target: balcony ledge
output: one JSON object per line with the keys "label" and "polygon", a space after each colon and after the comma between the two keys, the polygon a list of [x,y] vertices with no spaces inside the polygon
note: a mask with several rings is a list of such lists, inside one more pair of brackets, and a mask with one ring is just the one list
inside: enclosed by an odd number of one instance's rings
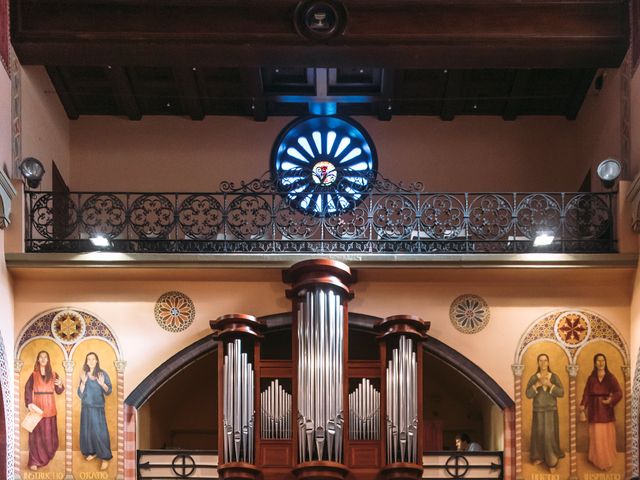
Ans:
{"label": "balcony ledge", "polygon": [[302,260],[327,257],[344,262],[357,269],[569,269],[582,268],[605,269],[635,269],[638,261],[638,253],[582,254],[529,253],[521,254],[375,254],[244,254],[179,254],[173,253],[163,254],[137,253],[91,252],[84,253],[7,253],[5,257],[7,266],[10,271],[29,269],[92,269],[96,268],[139,269],[284,269]]}

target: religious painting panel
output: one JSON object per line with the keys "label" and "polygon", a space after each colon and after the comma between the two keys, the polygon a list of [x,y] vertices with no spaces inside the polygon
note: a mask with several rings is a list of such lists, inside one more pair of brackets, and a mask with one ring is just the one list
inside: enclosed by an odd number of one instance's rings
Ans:
{"label": "religious painting panel", "polygon": [[569,380],[567,372],[568,358],[563,348],[553,341],[540,341],[531,344],[522,357],[523,372],[522,377],[522,463],[523,477],[527,480],[552,480],[569,477],[569,463],[568,459],[569,443],[569,399],[568,390]]}
{"label": "religious painting panel", "polygon": [[117,373],[116,367],[117,355],[112,346],[102,339],[89,338],[77,344],[72,352],[73,370],[73,410],[72,435],[73,441],[73,473],[75,478],[107,479],[116,478],[118,464],[117,459],[118,451],[117,434],[118,430]]}
{"label": "religious painting panel", "polygon": [[623,368],[627,363],[618,348],[608,341],[597,340],[588,343],[581,349],[577,357],[578,373],[576,383],[578,410],[577,435],[577,468],[580,476],[587,479],[590,475],[608,473],[607,480],[620,480],[624,479],[626,442],[625,430],[625,376]]}
{"label": "religious painting panel", "polygon": [[23,345],[17,363],[22,367],[15,372],[19,376],[20,404],[16,406],[20,424],[20,457],[18,469],[25,480],[43,478],[57,480],[65,477],[65,457],[66,439],[65,435],[66,413],[66,390],[71,387],[65,384],[65,353],[57,342],[44,338],[36,338]]}

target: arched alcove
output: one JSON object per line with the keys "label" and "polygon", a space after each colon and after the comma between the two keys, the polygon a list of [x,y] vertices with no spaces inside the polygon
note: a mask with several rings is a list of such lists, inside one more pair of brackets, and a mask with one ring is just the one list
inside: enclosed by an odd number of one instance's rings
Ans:
{"label": "arched alcove", "polygon": [[[216,449],[216,424],[217,348],[211,336],[207,336],[179,352],[157,368],[127,397],[126,403],[138,410],[139,426],[139,448],[155,448]],[[425,343],[425,398],[424,413],[427,427],[439,429],[439,436],[434,435],[431,443],[425,442],[431,450],[454,449],[454,435],[464,430],[487,448],[497,450],[504,449],[504,423],[503,410],[513,408],[513,401],[499,385],[478,366],[450,347],[430,336]],[[350,359],[369,360],[378,358],[377,342],[373,328],[379,318],[363,314],[349,313],[349,343]],[[263,357],[284,359],[286,348],[291,342],[291,313],[284,313],[261,318],[269,327],[263,343]]]}

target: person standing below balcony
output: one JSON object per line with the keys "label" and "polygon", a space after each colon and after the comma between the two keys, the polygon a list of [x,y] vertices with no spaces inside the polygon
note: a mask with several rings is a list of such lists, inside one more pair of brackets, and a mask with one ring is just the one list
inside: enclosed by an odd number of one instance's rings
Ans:
{"label": "person standing below balcony", "polygon": [[594,368],[587,381],[580,406],[581,411],[580,416],[580,421],[589,421],[589,438],[588,459],[593,465],[602,470],[608,470],[614,466],[616,455],[616,437],[614,407],[622,398],[622,392],[619,384],[614,375],[609,372],[605,355],[599,352],[593,359]]}
{"label": "person standing below balcony", "polygon": [[25,386],[25,403],[28,409],[35,412],[42,413],[42,418],[29,435],[28,443],[29,447],[28,467],[32,470],[36,470],[49,464],[58,449],[59,443],[57,421],[57,412],[55,400],[55,394],[59,395],[65,390],[59,375],[52,370],[49,353],[45,351],[40,351],[37,356],[33,372]]}
{"label": "person standing below balcony", "polygon": [[560,459],[566,456],[560,447],[559,436],[559,421],[557,405],[557,399],[564,396],[563,386],[558,376],[550,370],[548,354],[543,353],[537,356],[537,371],[530,379],[526,388],[526,397],[533,400],[533,409],[531,433],[530,460],[535,465],[544,464],[549,468],[550,472],[554,472]]}
{"label": "person standing below balcony", "polygon": [[82,370],[77,393],[81,399],[80,436],[80,450],[88,462],[96,458],[102,460],[100,470],[106,470],[112,457],[110,442],[105,413],[105,395],[110,395],[112,391],[112,386],[108,373],[101,369],[97,353],[89,352],[86,357]]}

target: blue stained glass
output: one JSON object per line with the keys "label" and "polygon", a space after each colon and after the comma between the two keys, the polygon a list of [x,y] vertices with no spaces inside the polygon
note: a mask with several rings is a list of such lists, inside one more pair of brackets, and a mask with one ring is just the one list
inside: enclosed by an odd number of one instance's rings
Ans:
{"label": "blue stained glass", "polygon": [[317,216],[330,216],[353,210],[371,188],[376,176],[377,166],[377,157],[374,145],[365,130],[353,120],[329,116],[315,116],[295,120],[282,131],[275,143],[272,152],[272,175],[282,193],[292,207],[305,213]]}

